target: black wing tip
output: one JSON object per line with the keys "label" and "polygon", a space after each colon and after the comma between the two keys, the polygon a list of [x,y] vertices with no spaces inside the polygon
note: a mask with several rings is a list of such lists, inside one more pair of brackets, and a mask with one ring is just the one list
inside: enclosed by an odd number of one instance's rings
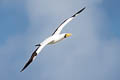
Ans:
{"label": "black wing tip", "polygon": [[85,7],[81,9],[81,13],[85,8],[86,10],[86,5]]}
{"label": "black wing tip", "polygon": [[24,69],[23,69],[19,72],[23,72]]}
{"label": "black wing tip", "polygon": [[83,9],[85,9],[87,7],[85,6]]}
{"label": "black wing tip", "polygon": [[29,60],[24,66],[20,72],[24,71],[24,69],[25,69],[32,63],[33,59],[33,57],[34,59],[36,55],[37,57],[37,53],[36,52],[39,47],[33,52],[33,53]]}
{"label": "black wing tip", "polygon": [[30,63],[29,63],[25,64],[25,65],[20,72],[23,72],[25,69]]}
{"label": "black wing tip", "polygon": [[35,53],[34,52],[29,60],[24,66],[20,72],[24,71],[24,69],[25,69],[32,63],[34,56],[38,55]]}
{"label": "black wing tip", "polygon": [[25,65],[20,72],[24,71],[32,61],[33,60],[29,60]]}
{"label": "black wing tip", "polygon": [[86,7],[84,7],[79,11],[77,12],[78,14],[83,11]]}
{"label": "black wing tip", "polygon": [[82,9],[72,16],[73,17],[74,17],[78,14],[82,12],[86,7],[83,7]]}

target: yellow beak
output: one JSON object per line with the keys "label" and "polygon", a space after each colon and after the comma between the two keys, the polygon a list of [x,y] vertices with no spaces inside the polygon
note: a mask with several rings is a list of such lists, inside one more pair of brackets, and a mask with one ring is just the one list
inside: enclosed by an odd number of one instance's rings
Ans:
{"label": "yellow beak", "polygon": [[71,33],[67,33],[66,36],[67,37],[73,36],[72,35]]}

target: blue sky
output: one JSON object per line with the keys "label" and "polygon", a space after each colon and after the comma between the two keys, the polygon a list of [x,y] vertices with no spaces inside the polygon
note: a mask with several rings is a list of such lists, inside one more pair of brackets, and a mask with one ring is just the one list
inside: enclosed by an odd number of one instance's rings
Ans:
{"label": "blue sky", "polygon": [[[108,21],[109,23],[107,27],[109,27],[109,32],[110,30],[111,34],[107,36],[115,36],[119,38],[120,34],[119,29],[120,31],[120,26],[119,28],[120,22],[119,24],[120,17],[119,19],[120,10],[118,9],[119,5],[119,1],[117,0],[113,0],[115,1],[111,0],[107,1],[109,0],[105,0],[103,4],[103,6],[105,10],[106,14],[108,18]],[[108,2],[109,2],[109,3],[108,4]]]}
{"label": "blue sky", "polygon": [[[56,0],[50,0],[52,1],[44,0],[10,0],[12,1],[6,0],[1,0],[0,3],[0,52],[1,50],[0,57],[0,64],[1,62],[0,71],[0,80],[16,80],[14,79],[22,80],[20,79],[27,80],[89,80],[120,80],[119,73],[120,75],[120,65],[119,61],[120,51],[120,23],[119,24],[120,19],[119,14],[120,14],[119,5],[120,1],[116,0],[90,0],[92,1],[86,0],[60,0],[62,1]],[[65,19],[72,15],[80,9],[84,7],[85,5],[87,9],[77,17],[70,23],[64,28],[63,32],[69,32],[73,34],[73,36],[58,43],[54,45],[46,46],[43,50],[40,55],[38,55],[36,59],[25,71],[21,73],[19,72],[29,58],[36,47],[34,45],[39,43],[52,34],[59,24]]]}

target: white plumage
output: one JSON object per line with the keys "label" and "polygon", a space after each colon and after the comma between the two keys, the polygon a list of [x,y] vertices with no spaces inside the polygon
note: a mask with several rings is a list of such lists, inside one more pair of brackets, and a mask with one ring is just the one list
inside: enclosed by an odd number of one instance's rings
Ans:
{"label": "white plumage", "polygon": [[71,33],[66,33],[60,34],[65,25],[69,23],[73,18],[74,20],[74,16],[75,17],[81,12],[85,9],[85,7],[83,8],[79,11],[76,13],[71,17],[63,21],[60,25],[55,31],[52,35],[52,36],[49,37],[39,44],[35,46],[38,46],[36,50],[34,51],[29,60],[22,69],[21,72],[32,62],[41,51],[46,45],[53,44],[58,42],[64,39],[65,38],[66,38],[72,35]]}

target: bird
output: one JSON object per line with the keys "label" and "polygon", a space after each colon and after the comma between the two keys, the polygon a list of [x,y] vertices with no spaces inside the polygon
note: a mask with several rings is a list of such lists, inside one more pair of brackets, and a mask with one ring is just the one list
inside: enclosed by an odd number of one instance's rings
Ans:
{"label": "bird", "polygon": [[32,54],[28,61],[21,70],[20,72],[24,71],[24,68],[25,70],[28,66],[30,64],[34,61],[36,57],[46,45],[53,44],[54,44],[66,38],[71,36],[73,34],[69,33],[61,33],[62,30],[66,24],[67,24],[72,20],[80,13],[87,7],[84,7],[81,9],[76,13],[70,17],[64,20],[53,33],[50,37],[47,38],[42,42],[34,46],[36,46],[37,47],[33,53]]}

